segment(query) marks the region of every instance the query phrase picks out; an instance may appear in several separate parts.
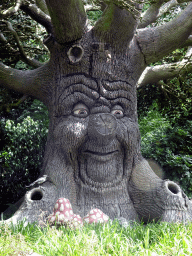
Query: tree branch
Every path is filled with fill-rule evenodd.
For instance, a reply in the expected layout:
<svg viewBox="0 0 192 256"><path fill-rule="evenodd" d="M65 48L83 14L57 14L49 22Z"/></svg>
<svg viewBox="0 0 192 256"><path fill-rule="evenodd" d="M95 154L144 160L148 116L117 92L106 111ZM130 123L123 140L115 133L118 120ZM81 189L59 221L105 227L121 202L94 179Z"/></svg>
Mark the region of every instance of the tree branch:
<svg viewBox="0 0 192 256"><path fill-rule="evenodd" d="M19 53L19 52L10 45L10 44L4 36L3 33L0 33L0 42L1 42L5 45L6 49L6 51L4 51L0 52L0 56L8 56L9 58L10 50L14 55L15 57L17 54L17 57L18 61L20 59L18 55L20 54ZM8 52L7 50L8 47Z"/></svg>
<svg viewBox="0 0 192 256"><path fill-rule="evenodd" d="M46 6L46 4L44 0L36 0L37 6L36 4L32 4L27 0L17 0L16 5L9 8L9 9L4 11L0 13L0 18L4 19L15 13L20 9L27 13L29 15L35 20L42 25L47 29L48 33L51 33L52 31L51 19L49 15L48 10Z"/></svg>
<svg viewBox="0 0 192 256"><path fill-rule="evenodd" d="M164 0L158 0L154 2L150 5L150 6L141 16L141 21L138 26L138 28L143 28L147 26L153 22L156 21L157 18L160 10L161 5L163 4Z"/></svg>
<svg viewBox="0 0 192 256"><path fill-rule="evenodd" d="M49 15L49 10L48 12L47 6L45 0L36 0L36 6L41 9L41 12L42 10L45 14Z"/></svg>
<svg viewBox="0 0 192 256"><path fill-rule="evenodd" d="M80 39L85 32L86 18L86 14L84 8L84 6L82 0L46 0L46 2L51 18L53 26L54 33L53 33L55 37L57 42L62 44L68 42L74 41Z"/></svg>
<svg viewBox="0 0 192 256"><path fill-rule="evenodd" d="M27 95L23 95L19 100L16 101L18 102L7 104L5 104L6 108L6 112L8 112L8 114L11 110L12 109L15 107L17 107L29 97ZM3 105L2 107L4 107Z"/></svg>
<svg viewBox="0 0 192 256"><path fill-rule="evenodd" d="M0 41L4 43L7 43L7 41L3 34L4 33L0 33Z"/></svg>
<svg viewBox="0 0 192 256"><path fill-rule="evenodd" d="M173 7L177 5L178 5L178 1L176 0L171 0L169 1L162 6L159 11L157 18L161 16L165 13L167 12Z"/></svg>
<svg viewBox="0 0 192 256"><path fill-rule="evenodd" d="M169 10L175 6L176 6L180 3L186 2L190 2L192 0L171 0L166 3L163 5L162 5L165 0L158 0L158 2L156 2L153 4L151 4L147 11L146 11L142 14L142 18L140 23L138 27L139 28L144 28L150 24L154 22L164 14L168 12L169 12Z"/></svg>
<svg viewBox="0 0 192 256"><path fill-rule="evenodd" d="M108 6L112 4L115 5L121 9L127 10L128 12L132 13L132 15L136 18L140 17L140 12L142 8L141 7L141 3L143 3L143 0L92 0L96 5L100 5L102 8L102 12Z"/></svg>
<svg viewBox="0 0 192 256"><path fill-rule="evenodd" d="M50 16L46 14L39 8L34 4L30 4L26 2L23 2L20 8L33 19L46 28L46 29L48 33L52 33L52 27L51 20Z"/></svg>
<svg viewBox="0 0 192 256"><path fill-rule="evenodd" d="M17 0L16 3L16 5L11 7L7 10L4 11L0 13L0 18L6 18L10 16L18 11L22 3L22 0Z"/></svg>
<svg viewBox="0 0 192 256"><path fill-rule="evenodd" d="M21 42L17 33L13 28L10 22L6 21L2 21L7 24L7 27L10 32L11 32L15 39L17 43L17 47L18 46L21 58L25 63L35 68L42 66L43 64L38 61L34 59L29 58L27 55L26 55Z"/></svg>
<svg viewBox="0 0 192 256"><path fill-rule="evenodd" d="M136 36L141 50L145 57L145 60L147 65L160 59L171 52L187 40L187 39L191 33L192 29L192 3L190 3L178 17L169 22L164 25L155 28L151 28L139 29Z"/></svg>
<svg viewBox="0 0 192 256"><path fill-rule="evenodd" d="M17 70L4 65L4 64L0 62L0 86L19 92L23 94L28 95L35 97L44 102L44 104L48 104L47 103L49 95L49 91L51 87L52 75L52 68L51 68L49 63L45 64L45 65L34 70L23 71L21 70Z"/></svg>
<svg viewBox="0 0 192 256"><path fill-rule="evenodd" d="M151 67L147 67L142 74L138 82L137 88L144 86L148 84L151 84L159 82L161 80L170 79L177 76L186 74L186 72L191 72L192 70L192 47L189 47L189 49L186 54L183 60L179 62L161 65L159 65Z"/></svg>
<svg viewBox="0 0 192 256"><path fill-rule="evenodd" d="M125 9L120 7L113 3L109 3L104 12L102 16L96 24L94 28L93 27L94 36L99 40L103 41L112 45L116 48L117 51L126 49L133 37L138 23L139 17L135 18L135 14ZM135 11L137 6L135 3Z"/></svg>

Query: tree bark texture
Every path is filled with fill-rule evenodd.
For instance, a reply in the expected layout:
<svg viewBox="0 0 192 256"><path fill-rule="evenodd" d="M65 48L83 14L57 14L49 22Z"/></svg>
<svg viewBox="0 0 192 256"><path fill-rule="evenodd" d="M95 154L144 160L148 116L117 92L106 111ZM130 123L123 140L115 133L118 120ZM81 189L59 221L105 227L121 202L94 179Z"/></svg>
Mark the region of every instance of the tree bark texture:
<svg viewBox="0 0 192 256"><path fill-rule="evenodd" d="M50 122L43 167L41 175L45 175L46 179L41 184L37 181L26 194L19 209L11 220L15 222L24 218L29 222L37 221L41 211L45 211L47 216L51 213L57 199L63 197L69 199L72 205L74 213L84 216L93 208L98 208L113 219L122 217L129 221L142 219L146 222L154 220L191 222L192 216L192 206L188 199L176 183L160 179L153 172L146 160L142 158L140 151L140 136L137 119L137 110L136 85L143 71L150 62L155 61L171 51L176 47L175 39L182 44L182 38L188 38L192 29L192 5L191 3L175 21L154 29L140 29L136 30L139 19L135 19L131 13L112 4L107 7L102 17L93 29L87 30L85 26L85 17L80 0L74 1L65 0L59 1L46 0L53 26L52 34L46 41L51 53L50 61L43 66L32 71L19 71L0 65L0 84L28 95L32 95L43 101L48 106ZM75 14L71 11L75 9Z"/></svg>

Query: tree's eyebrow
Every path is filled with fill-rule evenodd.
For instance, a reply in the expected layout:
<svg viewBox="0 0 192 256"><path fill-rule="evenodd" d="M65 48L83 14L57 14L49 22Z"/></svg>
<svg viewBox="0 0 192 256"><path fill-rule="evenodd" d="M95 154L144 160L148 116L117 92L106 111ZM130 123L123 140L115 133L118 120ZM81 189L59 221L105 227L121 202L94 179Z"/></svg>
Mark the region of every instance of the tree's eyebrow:
<svg viewBox="0 0 192 256"><path fill-rule="evenodd" d="M134 90L133 86L128 83L125 81L117 80L119 81L114 81L102 80L102 84L104 85L105 89L110 90L108 91L119 90L134 91Z"/></svg>
<svg viewBox="0 0 192 256"><path fill-rule="evenodd" d="M74 92L74 93L66 97L64 101L61 101L56 104L55 109L55 116L68 115L70 115L73 109L73 107L76 103L81 102L83 103L89 108L95 104L95 100L93 99L92 99L83 93L79 92Z"/></svg>
<svg viewBox="0 0 192 256"><path fill-rule="evenodd" d="M61 88L61 92L59 93L58 102L60 104L64 104L64 103L67 99L69 97L75 93L79 93L78 92L87 96L90 98L95 100L99 98L99 93L96 91L91 89L87 86L83 84L73 84L71 85L65 89L64 88L64 92Z"/></svg>
<svg viewBox="0 0 192 256"><path fill-rule="evenodd" d="M56 90L57 97L59 104L64 104L64 100L68 97L76 92L79 92L84 94L94 100L98 98L99 98L97 82L93 79L89 78L82 74L83 75L70 76L72 75L65 77L61 78L59 85Z"/></svg>
<svg viewBox="0 0 192 256"><path fill-rule="evenodd" d="M113 99L120 98L124 98L128 101L134 102L135 101L135 97L129 92L124 90L117 90L111 91L105 90L105 89L102 85L101 87L100 94L107 99L111 100Z"/></svg>
<svg viewBox="0 0 192 256"><path fill-rule="evenodd" d="M134 92L134 90L132 86L125 82L119 81L111 82L107 81L103 81L101 86L100 87L100 94L104 97L110 100L119 98L123 98L134 103L136 98L136 96Z"/></svg>
<svg viewBox="0 0 192 256"><path fill-rule="evenodd" d="M94 79L86 77L86 76L82 74L81 75L75 74L77 75L73 74L75 75L71 75L64 77L61 78L61 81L59 81L59 85L64 88L66 89L71 86L75 84L83 84L91 89L98 91L96 90L98 90L98 86L96 81Z"/></svg>

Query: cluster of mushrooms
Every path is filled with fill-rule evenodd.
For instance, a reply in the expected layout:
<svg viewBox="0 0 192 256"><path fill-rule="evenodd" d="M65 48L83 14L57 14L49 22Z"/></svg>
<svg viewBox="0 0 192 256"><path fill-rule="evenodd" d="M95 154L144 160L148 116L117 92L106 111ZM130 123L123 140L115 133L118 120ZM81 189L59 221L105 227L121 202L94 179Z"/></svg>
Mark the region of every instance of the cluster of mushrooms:
<svg viewBox="0 0 192 256"><path fill-rule="evenodd" d="M84 217L82 219L80 215L78 215L74 214L72 208L71 204L69 200L65 198L59 198L56 203L54 207L53 212L48 218L48 222L50 226L63 226L68 227L72 229L80 228L81 227L86 223L90 224L93 223L107 223L109 219L110 218L106 215L100 210L96 208L95 209L91 209L89 213Z"/></svg>

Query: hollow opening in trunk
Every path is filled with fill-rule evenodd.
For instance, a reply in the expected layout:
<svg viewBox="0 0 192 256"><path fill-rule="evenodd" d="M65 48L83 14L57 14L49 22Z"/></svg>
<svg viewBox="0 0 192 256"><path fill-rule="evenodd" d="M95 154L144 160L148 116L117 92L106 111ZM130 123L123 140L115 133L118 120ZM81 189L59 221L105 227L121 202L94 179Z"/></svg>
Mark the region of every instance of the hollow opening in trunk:
<svg viewBox="0 0 192 256"><path fill-rule="evenodd" d="M72 63L78 62L82 59L84 52L83 48L79 45L75 45L73 46L69 49L68 54L67 52L69 58Z"/></svg>
<svg viewBox="0 0 192 256"><path fill-rule="evenodd" d="M178 194L179 192L179 187L174 183L168 183L168 189L174 194Z"/></svg>
<svg viewBox="0 0 192 256"><path fill-rule="evenodd" d="M34 201L37 200L41 200L43 198L43 194L41 190L39 189L34 189L34 190L31 194L31 198L30 199Z"/></svg>

